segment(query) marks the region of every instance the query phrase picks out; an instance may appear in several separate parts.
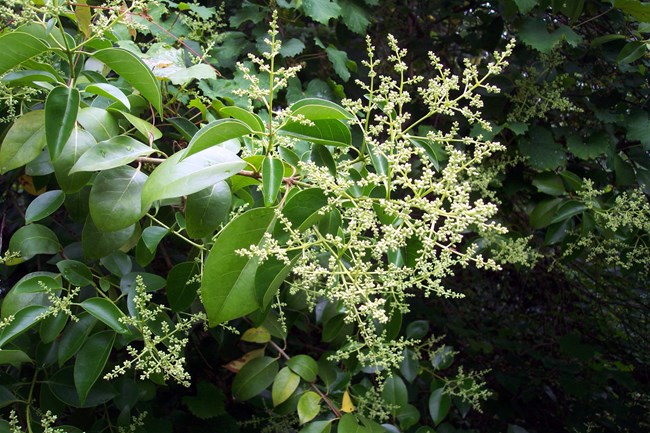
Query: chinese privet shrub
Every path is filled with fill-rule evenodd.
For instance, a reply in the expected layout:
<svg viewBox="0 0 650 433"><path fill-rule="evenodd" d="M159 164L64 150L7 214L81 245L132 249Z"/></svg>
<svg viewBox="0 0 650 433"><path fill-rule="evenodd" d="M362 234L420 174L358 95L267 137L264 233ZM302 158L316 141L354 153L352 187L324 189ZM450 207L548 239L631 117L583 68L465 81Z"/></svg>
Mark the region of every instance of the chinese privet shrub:
<svg viewBox="0 0 650 433"><path fill-rule="evenodd" d="M358 97L336 102L323 98L342 91L312 79L302 96L301 65L291 57L306 47L298 37L280 43L281 20L251 3L234 15L193 3L151 2L106 2L102 4L10 1L1 6L0 107L4 130L0 151L5 213L1 222L12 236L3 248L3 274L10 280L1 308L0 362L3 367L0 396L7 431L179 431L183 430L340 432L431 431L451 414L463 418L489 395L481 371L470 371L453 362L457 352L429 330L429 321L403 321L413 306L427 297L458 298L464 294L445 285L445 279L469 265L498 271L502 262L529 264L533 255L526 248L527 239L510 236L500 220L491 185L500 174L485 163L504 150L481 113L484 98L499 92L492 80L503 71L514 47L511 42L482 62L464 60L462 74L455 76L433 52L426 59L431 76L421 76L407 64L408 53L387 35L389 54L381 58L368 38L363 80L355 81ZM356 2L305 1L280 7L325 23L338 9ZM254 47L259 54L237 58L246 44L235 31L219 33L225 24L260 23L271 17ZM337 75L346 82L356 65L340 50L322 45ZM345 26L359 34L367 25L346 15ZM599 191L584 189L578 197L588 205ZM234 69L232 80L224 80L216 66Z"/></svg>

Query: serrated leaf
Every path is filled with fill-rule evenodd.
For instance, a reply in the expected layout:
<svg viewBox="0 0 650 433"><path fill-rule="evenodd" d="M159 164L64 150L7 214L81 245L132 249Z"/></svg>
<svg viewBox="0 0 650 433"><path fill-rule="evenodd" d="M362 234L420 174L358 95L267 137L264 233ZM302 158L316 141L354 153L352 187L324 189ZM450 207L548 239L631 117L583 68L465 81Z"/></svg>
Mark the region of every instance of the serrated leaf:
<svg viewBox="0 0 650 433"><path fill-rule="evenodd" d="M530 138L526 140L519 140L519 148L522 154L528 158L528 164L535 169L542 171L554 170L566 164L567 158L562 145L556 141L550 131L541 127L531 127L528 135Z"/></svg>
<svg viewBox="0 0 650 433"><path fill-rule="evenodd" d="M451 406L451 397L447 394L445 392L444 388L438 388L431 393L429 399L428 404L429 412L435 426L441 423L443 419L447 416Z"/></svg>
<svg viewBox="0 0 650 433"><path fill-rule="evenodd" d="M45 115L44 110L35 110L19 117L10 128L6 134L0 148L0 174L4 174L10 170L21 167L38 157L43 149L46 145L45 128Z"/></svg>
<svg viewBox="0 0 650 433"><path fill-rule="evenodd" d="M49 46L39 39L27 33L16 31L9 31L0 37L0 49L2 53L0 57L0 76L27 60L40 54L48 50Z"/></svg>
<svg viewBox="0 0 650 433"><path fill-rule="evenodd" d="M319 23L327 25L330 19L336 18L340 15L341 9L337 2L329 0L303 0L302 4L302 8L306 15Z"/></svg>
<svg viewBox="0 0 650 433"><path fill-rule="evenodd" d="M103 331L89 337L77 354L74 369L74 381L75 387L79 396L79 402L83 405L91 389L101 374L111 352L115 338L115 333L111 331Z"/></svg>
<svg viewBox="0 0 650 433"><path fill-rule="evenodd" d="M82 308L94 317L108 326L116 332L123 334L129 332L128 327L119 320L125 316L124 313L111 301L107 299L98 297L94 297L86 300L79 304Z"/></svg>
<svg viewBox="0 0 650 433"><path fill-rule="evenodd" d="M284 57L293 57L302 53L305 48L305 44L301 40L296 38L293 38L283 42L280 50L280 54Z"/></svg>
<svg viewBox="0 0 650 433"><path fill-rule="evenodd" d="M98 143L83 154L71 169L70 173L85 171L93 171L106 170L123 166L130 163L139 157L148 155L154 152L154 149L130 137L121 135Z"/></svg>
<svg viewBox="0 0 650 433"><path fill-rule="evenodd" d="M91 55L105 64L116 73L123 78L151 103L158 113L162 114L162 96L160 90L159 84L149 68L140 58L126 49L118 48L107 48L95 52Z"/></svg>
<svg viewBox="0 0 650 433"><path fill-rule="evenodd" d="M45 104L45 134L49 153L52 160L56 160L61 153L75 126L79 110L80 96L79 91L75 88L70 88L66 86L60 86L53 89L48 95Z"/></svg>
<svg viewBox="0 0 650 433"><path fill-rule="evenodd" d="M143 210L147 210L154 201L192 194L234 175L246 167L246 163L235 154L224 148L217 146L213 146L199 153L183 159L183 151L174 154L154 170L145 184L142 193Z"/></svg>
<svg viewBox="0 0 650 433"><path fill-rule="evenodd" d="M341 17L346 26L352 31L361 35L365 35L367 28L370 23L370 19L371 17L369 11L352 0L337 0L341 8Z"/></svg>
<svg viewBox="0 0 650 433"><path fill-rule="evenodd" d="M310 421L314 418L319 414L321 409L320 404L321 397L315 392L311 391L306 391L300 398L298 402L297 409L300 424L304 424Z"/></svg>
<svg viewBox="0 0 650 433"><path fill-rule="evenodd" d="M222 224L226 222L229 215L232 204L232 195L230 188L226 182L220 181L211 186L192 194L187 197L185 208L186 228L188 235L193 238L200 238L209 236Z"/></svg>
<svg viewBox="0 0 650 433"><path fill-rule="evenodd" d="M297 374L303 379L308 382L313 382L316 380L317 376L319 370L317 362L311 357L307 355L301 354L293 357L288 360L286 364L293 371Z"/></svg>
<svg viewBox="0 0 650 433"><path fill-rule="evenodd" d="M14 233L10 240L8 250L14 252L20 252L22 259L27 260L38 254L56 254L62 248L56 235L52 230L45 226L36 224L30 224L19 229Z"/></svg>
<svg viewBox="0 0 650 433"><path fill-rule="evenodd" d="M143 60L146 65L150 68L155 76L159 79L171 81L172 84L179 86L185 85L193 80L210 79L216 79L217 75L215 69L210 65L203 63L197 64L187 67L183 57L183 50L179 48L174 48L162 43L155 43L147 52Z"/></svg>
<svg viewBox="0 0 650 433"><path fill-rule="evenodd" d="M571 153L581 159L586 160L593 159L607 152L610 147L610 139L608 134L604 132L598 132L593 134L584 141L579 135L570 135L567 139L567 148Z"/></svg>
<svg viewBox="0 0 650 433"><path fill-rule="evenodd" d="M235 377L232 386L232 393L234 398L241 401L244 401L254 397L259 394L272 384L275 377L278 372L279 367L277 361L273 358L265 356L253 359L244 365Z"/></svg>
<svg viewBox="0 0 650 433"><path fill-rule="evenodd" d="M346 52L339 50L335 47L331 45L325 49L328 58L332 64L336 73L343 81L347 82L351 75L348 69L348 64L349 60Z"/></svg>
<svg viewBox="0 0 650 433"><path fill-rule="evenodd" d="M90 192L89 201L90 214L96 227L100 230L110 232L123 229L132 225L140 219L144 213L141 208L141 195L142 189L148 177L140 171L130 166L122 166L100 172L96 177Z"/></svg>
<svg viewBox="0 0 650 433"><path fill-rule="evenodd" d="M38 221L54 213L64 203L65 195L62 190L51 190L53 191L48 191L38 196L30 203L25 212L25 223L28 224Z"/></svg>
<svg viewBox="0 0 650 433"><path fill-rule="evenodd" d="M274 210L269 208L259 208L250 210L231 221L224 229L214 244L206 261L201 288L202 298L211 326L215 326L226 321L245 315L255 310L258 306L255 295L255 272L258 266L258 261L254 258L238 255L237 250L260 244L265 233L271 230L275 221Z"/></svg>
<svg viewBox="0 0 650 433"><path fill-rule="evenodd" d="M277 406L287 400L297 388L300 382L300 377L293 372L287 367L283 367L277 374L273 382L272 391L272 397L273 405ZM298 403L298 413L300 413L300 403Z"/></svg>

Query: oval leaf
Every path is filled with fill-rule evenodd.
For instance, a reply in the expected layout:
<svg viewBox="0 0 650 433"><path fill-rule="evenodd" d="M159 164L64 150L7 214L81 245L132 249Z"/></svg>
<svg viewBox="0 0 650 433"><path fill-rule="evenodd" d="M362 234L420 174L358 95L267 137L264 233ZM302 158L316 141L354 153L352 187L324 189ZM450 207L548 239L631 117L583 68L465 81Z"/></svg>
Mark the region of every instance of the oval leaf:
<svg viewBox="0 0 650 433"><path fill-rule="evenodd" d="M128 136L117 136L105 141L100 142L95 146L91 148L81 156L69 172L91 171L106 170L113 168L120 167L133 161L140 156L146 156L156 151L148 146Z"/></svg>
<svg viewBox="0 0 650 433"><path fill-rule="evenodd" d="M75 126L79 109L80 95L77 89L64 86L59 86L52 90L47 97L45 104L45 135L51 160L56 160L61 153Z"/></svg>
<svg viewBox="0 0 650 433"><path fill-rule="evenodd" d="M274 204L282 183L284 171L284 166L281 160L270 156L267 156L264 160L262 166L262 175L263 193L265 206L269 207Z"/></svg>
<svg viewBox="0 0 650 433"><path fill-rule="evenodd" d="M292 137L310 142L328 146L350 146L352 139L349 127L340 121L335 119L321 119L317 120L313 120L313 125L305 125L298 122L289 122L281 128L280 133Z"/></svg>
<svg viewBox="0 0 650 433"><path fill-rule="evenodd" d="M228 106L220 109L219 114L237 119L243 122L250 128L252 132L258 132L262 133L265 132L265 126L263 122L259 116L252 112L236 106Z"/></svg>
<svg viewBox="0 0 650 433"><path fill-rule="evenodd" d="M48 50L49 46L39 39L27 33L14 31L12 32L7 32L0 37L0 49L2 53L0 57L0 76L11 69L19 65L23 62Z"/></svg>
<svg viewBox="0 0 650 433"><path fill-rule="evenodd" d="M70 170L84 152L96 145L96 140L89 132L76 127L65 145L61 154L56 160L52 162L57 182L63 191L68 194L77 192L85 186L91 178L94 173L86 172L81 172L70 174Z"/></svg>
<svg viewBox="0 0 650 433"><path fill-rule="evenodd" d="M430 414L433 421L436 426L446 417L450 409L451 405L451 399L449 395L444 392L444 388L438 388L431 393L428 404Z"/></svg>
<svg viewBox="0 0 650 433"><path fill-rule="evenodd" d="M131 106L130 102L126 95L117 87L107 83L93 83L86 86L83 90L86 92L111 99L119 103L128 110L130 110Z"/></svg>
<svg viewBox="0 0 650 433"><path fill-rule="evenodd" d="M74 367L74 381L75 387L79 396L79 402L83 405L90 391L102 372L110 354L115 338L115 333L110 331L105 331L92 335L88 339L78 353Z"/></svg>
<svg viewBox="0 0 650 433"><path fill-rule="evenodd" d="M0 333L0 348L16 337L38 324L37 317L46 312L48 308L44 306L32 305L34 306L29 306L23 309L14 315L14 319L5 327L4 327Z"/></svg>
<svg viewBox="0 0 650 433"><path fill-rule="evenodd" d="M79 304L82 308L97 319L104 323L116 332L123 334L129 331L128 327L120 321L120 318L125 317L124 313L111 301L104 298L95 297L86 300Z"/></svg>
<svg viewBox="0 0 650 433"><path fill-rule="evenodd" d="M131 226L143 216L144 212L141 211L141 195L142 189L147 179L146 175L131 166L123 166L109 170L100 172L96 178L90 191L89 202L90 214L96 227L102 231L116 231Z"/></svg>
<svg viewBox="0 0 650 433"><path fill-rule="evenodd" d="M194 136L188 145L187 150L182 158L186 158L201 151L233 139L234 139L253 133L246 123L236 119L220 119L210 123L198 131Z"/></svg>
<svg viewBox="0 0 650 433"><path fill-rule="evenodd" d="M166 292L170 307L176 312L183 311L190 307L196 298L199 287L199 283L195 278L200 272L198 264L192 261L178 264L171 269L167 277L166 286Z"/></svg>
<svg viewBox="0 0 650 433"><path fill-rule="evenodd" d="M189 236L193 238L199 238L210 236L222 224L226 222L232 205L232 196L230 188L226 182L220 181L211 186L192 194L187 197L185 209L186 229Z"/></svg>
<svg viewBox="0 0 650 433"><path fill-rule="evenodd" d="M297 388L300 382L300 377L293 372L287 367L285 367L279 371L274 380L272 390L272 397L273 405L277 406L287 400ZM300 414L300 402L298 405L298 411Z"/></svg>
<svg viewBox="0 0 650 433"><path fill-rule="evenodd" d="M316 120L329 119L344 120L351 119L352 115L341 106L328 100L319 98L304 98L292 104L290 108L292 115L301 115L308 119L313 121Z"/></svg>
<svg viewBox="0 0 650 433"><path fill-rule="evenodd" d="M241 401L247 400L257 395L266 389L273 381L278 371L278 362L273 358L265 356L250 360L244 365L236 375L232 385L232 393L234 398Z"/></svg>
<svg viewBox="0 0 650 433"><path fill-rule="evenodd" d="M313 382L316 380L318 372L318 365L316 361L311 357L307 355L302 354L290 358L287 362L287 366L293 371L297 374L303 379L308 382Z"/></svg>
<svg viewBox="0 0 650 433"><path fill-rule="evenodd" d="M9 243L9 251L16 252L20 252L22 259L27 260L38 254L56 254L61 248L56 235L52 230L45 226L36 224L30 224L30 225L22 227L15 232Z"/></svg>
<svg viewBox="0 0 650 433"><path fill-rule="evenodd" d="M21 167L37 158L46 145L45 130L45 115L43 110L34 110L18 118L14 123L6 134L0 148L0 174L4 174L10 170Z"/></svg>
<svg viewBox="0 0 650 433"><path fill-rule="evenodd" d="M298 402L297 408L300 424L306 423L310 421L318 415L320 411L320 403L321 397L316 393L312 391L308 391L303 394Z"/></svg>
<svg viewBox="0 0 650 433"><path fill-rule="evenodd" d="M65 195L62 190L52 190L44 193L36 197L29 205L25 212L25 221L27 225L33 222L38 221L52 214L64 203Z"/></svg>

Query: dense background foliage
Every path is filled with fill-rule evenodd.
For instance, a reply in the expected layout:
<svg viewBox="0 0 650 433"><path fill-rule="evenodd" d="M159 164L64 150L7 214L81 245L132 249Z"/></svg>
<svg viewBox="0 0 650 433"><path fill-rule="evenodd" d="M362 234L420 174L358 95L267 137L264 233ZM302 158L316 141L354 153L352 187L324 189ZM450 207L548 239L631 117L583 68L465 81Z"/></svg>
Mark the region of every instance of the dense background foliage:
<svg viewBox="0 0 650 433"><path fill-rule="evenodd" d="M0 112L1 252L13 252L0 267L3 301L0 364L1 431L155 431L452 432L632 432L650 430L649 305L646 284L650 265L649 61L650 5L637 0L435 0L337 0L156 2L22 1L0 4ZM439 205L445 210L482 198L498 205L498 214L479 209L477 219L457 229L463 239L447 244L462 258L441 270L442 295L461 294L465 297L425 296L414 286L374 292L367 300L385 299L390 321L368 309L351 324L344 319L361 304L335 291L351 280L329 285L289 270L282 258L298 269L314 263L327 268L331 255L351 270L368 239L380 251L378 231L425 219L428 208L412 208L398 218L381 206L369 207L377 222L355 232L351 207L386 195L386 189L368 187L363 178L383 182L400 168L393 136L410 132L422 138L409 141L408 172L391 198L401 204L418 190L408 188L408 179L451 171L454 149L466 152L486 138L506 146L480 159L476 173L454 179L472 186L466 200L451 195ZM409 66L402 79L437 77L443 67L458 75L474 67L481 78L512 37L517 41L507 68L487 80L502 92L479 88L483 124L462 111L433 110L426 93L411 92L405 120L396 100L363 89L354 80L395 72L389 33L408 51L399 60ZM412 238L375 260L376 269L427 272ZM368 101L375 111L356 110L362 119L385 114L387 133L343 125L351 118L345 99ZM502 264L499 272L463 265L477 252ZM465 142L446 148L443 134L455 127ZM508 228L508 235L480 226L489 220ZM212 288L228 286L235 295L230 303ZM278 217L297 227L289 242ZM264 94L270 73L279 78L278 88ZM264 40L272 36L283 43L277 54ZM367 36L378 64L367 63ZM269 35L273 12L277 11L277 35ZM257 243L250 259L236 252ZM351 242L348 248L328 239L327 234ZM352 354L346 359L329 357L338 350ZM260 265L255 256L270 253L273 257ZM401 337L422 341L401 346ZM124 365L124 374L104 377ZM256 69L273 58L269 71ZM452 87L451 98L465 93Z"/></svg>

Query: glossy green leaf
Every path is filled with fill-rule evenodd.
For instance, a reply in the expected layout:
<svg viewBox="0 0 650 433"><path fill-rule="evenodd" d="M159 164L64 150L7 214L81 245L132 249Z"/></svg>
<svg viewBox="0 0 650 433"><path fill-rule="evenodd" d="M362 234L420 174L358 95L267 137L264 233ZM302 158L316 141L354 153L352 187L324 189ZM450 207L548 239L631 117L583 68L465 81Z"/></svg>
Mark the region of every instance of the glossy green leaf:
<svg viewBox="0 0 650 433"><path fill-rule="evenodd" d="M117 391L114 388L109 382L102 380L96 381L94 385L90 390L83 403L81 403L79 394L75 385L73 366L69 366L57 371L52 375L48 377L47 384L50 393L67 406L74 408L93 408L103 405L118 395Z"/></svg>
<svg viewBox="0 0 650 433"><path fill-rule="evenodd" d="M0 348L15 338L38 324L37 317L47 311L47 307L38 305L33 305L25 308L16 313L13 320L5 327L0 332Z"/></svg>
<svg viewBox="0 0 650 433"><path fill-rule="evenodd" d="M149 68L138 56L127 50L120 48L107 48L93 53L92 56L105 64L137 90L149 101L158 112L162 115L162 97L158 81Z"/></svg>
<svg viewBox="0 0 650 433"><path fill-rule="evenodd" d="M60 208L60 206L64 203L65 195L62 190L51 190L53 191L48 191L36 197L27 208L25 212L25 223L28 224L38 221L50 215Z"/></svg>
<svg viewBox="0 0 650 433"><path fill-rule="evenodd" d="M201 419L210 419L226 413L225 406L226 397L224 393L221 389L209 382L203 380L198 382L196 396L183 396L182 401L189 409L193 415Z"/></svg>
<svg viewBox="0 0 650 433"><path fill-rule="evenodd" d="M103 331L89 337L77 354L74 369L74 381L75 387L79 396L79 401L83 405L91 389L101 374L106 364L115 340L115 333L111 331Z"/></svg>
<svg viewBox="0 0 650 433"><path fill-rule="evenodd" d="M272 391L272 397L273 405L277 406L287 400L297 388L300 382L300 377L287 367L283 367L277 374L273 382ZM298 410L300 414L300 402L298 406Z"/></svg>
<svg viewBox="0 0 650 433"><path fill-rule="evenodd" d="M155 126L150 122L139 117L133 115L124 111L109 108L110 111L120 114L123 117L135 128L141 137L145 142L150 143L161 138L162 138L162 132Z"/></svg>
<svg viewBox="0 0 650 433"><path fill-rule="evenodd" d="M116 120L107 110L95 107L85 107L80 109L77 118L78 123L86 130L92 134L96 141L105 141L117 136L120 132L120 130Z"/></svg>
<svg viewBox="0 0 650 433"><path fill-rule="evenodd" d="M68 360L74 356L85 342L93 329L97 321L95 317L86 313L76 315L80 320L77 322L71 322L69 326L64 331L57 348L57 355L58 365L61 366Z"/></svg>
<svg viewBox="0 0 650 433"><path fill-rule="evenodd" d="M259 394L272 384L279 368L277 361L273 358L264 356L250 360L244 365L236 375L232 385L232 393L234 398L241 401L247 400Z"/></svg>
<svg viewBox="0 0 650 433"><path fill-rule="evenodd" d="M142 195L143 210L147 210L154 201L192 194L217 183L236 174L246 167L246 163L235 154L219 146L214 146L182 160L183 152L177 152L156 168L149 177L143 188Z"/></svg>
<svg viewBox="0 0 650 433"><path fill-rule="evenodd" d="M398 409L407 405L408 401L408 394L406 386L401 378L393 375L389 377L385 380L381 395L384 401L390 405L394 406Z"/></svg>
<svg viewBox="0 0 650 433"><path fill-rule="evenodd" d="M23 363L30 363L34 361L24 352L20 350L0 350L0 365L12 364L15 365Z"/></svg>
<svg viewBox="0 0 650 433"><path fill-rule="evenodd" d="M22 259L27 260L38 254L54 254L60 251L61 246L56 235L52 230L45 226L36 224L30 224L19 229L14 233L10 240L8 250L14 252L20 252Z"/></svg>
<svg viewBox="0 0 650 433"><path fill-rule="evenodd" d="M68 316L63 312L59 312L58 314L44 318L40 323L39 332L39 336L42 342L47 344L52 342L59 337L60 334L63 330L68 322Z"/></svg>
<svg viewBox="0 0 650 433"><path fill-rule="evenodd" d="M242 335L240 339L242 341L263 344L268 343L271 339L271 335L267 329L263 327L253 327L255 328L250 328L245 331Z"/></svg>
<svg viewBox="0 0 650 433"><path fill-rule="evenodd" d="M252 132L247 124L237 119L220 119L210 123L199 130L189 143L186 151L183 155L181 160L211 147L215 146L233 139L239 138Z"/></svg>
<svg viewBox="0 0 650 433"><path fill-rule="evenodd" d="M515 3L522 14L526 14L532 10L537 4L539 0L514 0Z"/></svg>
<svg viewBox="0 0 650 433"><path fill-rule="evenodd" d="M316 380L317 376L319 370L317 362L311 357L307 355L301 354L290 358L287 362L286 365L303 379L308 382L313 382Z"/></svg>
<svg viewBox="0 0 650 433"><path fill-rule="evenodd" d="M9 31L0 37L0 52L2 52L2 56L0 56L0 76L27 60L40 54L48 50L49 46L39 39L27 33L16 31Z"/></svg>
<svg viewBox="0 0 650 433"><path fill-rule="evenodd" d="M293 115L300 115L311 121L328 119L345 120L351 119L352 115L341 106L325 99L317 98L306 98L298 101L291 105L290 109Z"/></svg>
<svg viewBox="0 0 650 433"><path fill-rule="evenodd" d="M560 205L550 223L551 224L566 220L571 218L583 212L587 207L583 203L573 200L568 200Z"/></svg>
<svg viewBox="0 0 650 433"><path fill-rule="evenodd" d="M117 102L121 104L125 109L130 110L131 106L130 102L126 95L117 87L107 83L91 83L84 88L84 92L85 92L108 98Z"/></svg>
<svg viewBox="0 0 650 433"><path fill-rule="evenodd" d="M371 433L368 429L358 423L356 417L349 413L344 415L340 418L337 431L341 432L350 433Z"/></svg>
<svg viewBox="0 0 650 433"><path fill-rule="evenodd" d="M70 171L72 173L82 171L93 171L106 170L123 166L130 163L139 157L148 155L156 151L148 146L130 137L120 135L98 143L83 154L80 157Z"/></svg>
<svg viewBox="0 0 650 433"><path fill-rule="evenodd" d="M396 417L402 430L404 431L417 424L420 419L420 413L415 406L410 404L406 404L396 411Z"/></svg>
<svg viewBox="0 0 650 433"><path fill-rule="evenodd" d="M0 81L9 87L20 86L26 86L41 87L42 83L54 83L58 81L58 78L53 74L49 72L40 70L23 70L21 71L11 72L6 74Z"/></svg>
<svg viewBox="0 0 650 433"><path fill-rule="evenodd" d="M230 212L232 204L232 196L229 185L223 181L219 181L213 185L187 196L185 209L186 229L189 236L193 238L200 238L209 236L222 224L226 222Z"/></svg>
<svg viewBox="0 0 650 433"><path fill-rule="evenodd" d="M320 403L321 397L315 392L311 391L307 391L301 396L297 406L297 410L300 424L304 424L310 421L318 415L320 411Z"/></svg>
<svg viewBox="0 0 650 433"><path fill-rule="evenodd" d="M225 228L215 242L207 259L205 265L201 289L202 298L211 326L215 326L226 321L245 315L255 310L259 306L256 300L254 283L258 260L239 255L236 251L240 249L260 244L265 233L271 230L275 221L275 215L273 209L265 208L257 208L246 212L230 222Z"/></svg>
<svg viewBox="0 0 650 433"><path fill-rule="evenodd" d="M420 364L419 360L416 355L413 351L409 349L405 349L403 352L403 359L400 366L400 372L405 379L409 382L413 382L417 376L420 368Z"/></svg>
<svg viewBox="0 0 650 433"><path fill-rule="evenodd" d="M442 420L446 417L450 409L451 405L451 397L447 394L445 392L444 388L438 388L431 393L429 399L428 403L429 413L433 421L434 425L440 424Z"/></svg>
<svg viewBox="0 0 650 433"><path fill-rule="evenodd" d="M197 126L193 123L187 119L182 117L175 117L167 119L178 132L182 135L185 140L189 142L192 138L199 130Z"/></svg>
<svg viewBox="0 0 650 433"><path fill-rule="evenodd" d="M551 224L554 217L555 211L559 205L563 200L560 198L553 198L555 199L546 200L538 203L531 213L529 217L530 223L533 228L538 229L543 228Z"/></svg>
<svg viewBox="0 0 650 433"><path fill-rule="evenodd" d="M119 230L111 232L100 231L95 225L90 215L87 218L82 231L82 244L84 255L87 259L99 259L114 252L127 243L135 231L136 227L135 225Z"/></svg>
<svg viewBox="0 0 650 433"><path fill-rule="evenodd" d="M225 116L229 116L242 122L245 123L252 132L256 132L265 133L265 126L261 118L256 114L248 110L235 106L228 106L220 109L218 113Z"/></svg>
<svg viewBox="0 0 650 433"><path fill-rule="evenodd" d="M10 170L21 167L38 157L43 149L46 145L45 128L45 115L43 110L35 110L19 117L10 128L6 134L0 146L0 174L4 174Z"/></svg>
<svg viewBox="0 0 650 433"><path fill-rule="evenodd" d="M36 305L46 306L50 304L47 298L47 291L56 292L62 289L61 282L54 278L57 275L47 272L32 272L22 277L4 296L2 304L2 312L1 316L3 319L16 314L21 310L29 306Z"/></svg>
<svg viewBox="0 0 650 433"><path fill-rule="evenodd" d="M282 185L284 170L284 166L281 160L268 155L264 160L262 166L262 175L263 193L265 206L270 207L275 203L278 193Z"/></svg>
<svg viewBox="0 0 650 433"><path fill-rule="evenodd" d="M450 367L453 362L455 354L454 353L453 348L447 345L443 345L435 351L431 359L431 364L434 369L439 371L444 370Z"/></svg>
<svg viewBox="0 0 650 433"><path fill-rule="evenodd" d="M306 425L301 429L299 433L329 433L331 430L331 423L335 420L331 419L332 420L319 421L315 421L310 423Z"/></svg>
<svg viewBox="0 0 650 433"><path fill-rule="evenodd" d="M331 175L335 176L337 172L337 165L333 158L331 153L329 149L325 146L320 144L314 143L312 146L312 150L310 154L310 159L317 165L322 167L326 167Z"/></svg>
<svg viewBox="0 0 650 433"><path fill-rule="evenodd" d="M544 173L540 173L534 176L532 183L541 192L550 195L554 196L558 196L562 195L566 192L564 186L562 179L558 174L550 172L546 172Z"/></svg>
<svg viewBox="0 0 650 433"><path fill-rule="evenodd" d="M255 275L256 299L260 306L264 309L270 305L281 285L290 273L293 266L299 257L297 254L291 260L291 264L287 264L275 257L270 257L258 267Z"/></svg>
<svg viewBox="0 0 650 433"><path fill-rule="evenodd" d="M56 265L63 277L73 285L79 287L89 286L93 284L93 277L91 271L86 264L75 260L60 260Z"/></svg>
<svg viewBox="0 0 650 433"><path fill-rule="evenodd" d="M144 229L142 234L142 238L146 246L152 253L156 251L157 247L160 242L169 232L169 230L163 227L157 226L151 226Z"/></svg>
<svg viewBox="0 0 650 433"><path fill-rule="evenodd" d="M48 150L52 160L56 160L62 152L65 145L70 137L75 126L79 110L80 96L79 91L75 88L70 88L66 86L59 86L52 90L48 95L45 104L45 132Z"/></svg>
<svg viewBox="0 0 650 433"><path fill-rule="evenodd" d="M645 42L637 41L633 41L626 44L620 52L617 58L617 62L621 64L628 64L634 62L642 57L647 54L648 50Z"/></svg>
<svg viewBox="0 0 650 433"><path fill-rule="evenodd" d="M125 316L124 313L111 301L105 298L99 297L94 297L86 300L79 304L82 308L94 317L108 326L116 332L123 334L129 331L128 327L119 320Z"/></svg>
<svg viewBox="0 0 650 433"><path fill-rule="evenodd" d="M192 261L180 263L174 266L170 271L167 277L166 286L166 292L170 307L176 312L183 311L190 307L196 298L200 283L194 279L200 273L200 269L197 263Z"/></svg>
<svg viewBox="0 0 650 433"><path fill-rule="evenodd" d="M280 133L291 137L327 146L350 146L352 140L350 131L347 125L340 121L335 119L319 119L312 121L314 125L304 125L298 122L289 122L280 129Z"/></svg>
<svg viewBox="0 0 650 433"><path fill-rule="evenodd" d="M89 172L80 172L70 174L70 170L82 155L89 149L96 145L96 139L88 132L79 128L75 128L72 132L70 137L65 145L61 154L57 159L52 162L57 182L63 191L67 194L71 194L77 192L83 188L92 177L93 173Z"/></svg>
<svg viewBox="0 0 650 433"><path fill-rule="evenodd" d="M94 182L90 194L89 200L90 214L96 227L100 230L109 232L123 229L132 225L142 217L144 213L141 209L141 197L142 189L148 177L140 171L130 166L123 166L100 172Z"/></svg>

